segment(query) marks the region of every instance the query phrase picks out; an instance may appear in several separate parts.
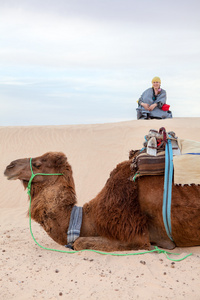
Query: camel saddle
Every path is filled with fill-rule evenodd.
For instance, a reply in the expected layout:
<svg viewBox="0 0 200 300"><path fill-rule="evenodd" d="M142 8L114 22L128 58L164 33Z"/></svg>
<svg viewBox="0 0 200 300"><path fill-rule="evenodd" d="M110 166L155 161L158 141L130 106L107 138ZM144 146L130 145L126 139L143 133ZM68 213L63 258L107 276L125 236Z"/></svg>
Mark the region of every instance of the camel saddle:
<svg viewBox="0 0 200 300"><path fill-rule="evenodd" d="M173 155L180 155L180 149L178 143L178 139L174 132L166 132L165 128L161 127L159 131L152 129L150 130L148 135L145 136L145 141L143 145L144 146L136 157L134 157L132 163L132 167L136 168L136 173L134 177L134 181L138 176L151 175L164 175L165 169L165 147L168 139L171 140Z"/></svg>
<svg viewBox="0 0 200 300"><path fill-rule="evenodd" d="M145 136L145 141L143 145L144 146L136 157L133 158L131 166L136 169L136 173L133 178L134 181L138 176L153 175L164 175L165 171L165 150L166 144L168 139L170 139L172 147L173 155L174 179L174 184L193 184L200 185L200 142L190 140L186 140L177 138L174 132L170 132L166 133L165 129L162 128L158 131L154 130L150 130L148 135Z"/></svg>

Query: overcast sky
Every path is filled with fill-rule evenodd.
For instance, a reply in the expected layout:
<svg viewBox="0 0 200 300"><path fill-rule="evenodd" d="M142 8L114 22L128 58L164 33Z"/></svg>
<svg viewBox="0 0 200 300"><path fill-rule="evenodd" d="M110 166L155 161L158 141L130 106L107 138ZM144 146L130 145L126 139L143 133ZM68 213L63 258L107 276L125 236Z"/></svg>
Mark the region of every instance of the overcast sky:
<svg viewBox="0 0 200 300"><path fill-rule="evenodd" d="M122 121L136 119L137 100L143 91L151 86L151 79L155 76L161 77L163 87L167 92L167 101L170 105L174 117L200 117L200 0L170 0L166 1L148 0L52 0L0 0L0 126L33 125L52 125L98 123Z"/></svg>

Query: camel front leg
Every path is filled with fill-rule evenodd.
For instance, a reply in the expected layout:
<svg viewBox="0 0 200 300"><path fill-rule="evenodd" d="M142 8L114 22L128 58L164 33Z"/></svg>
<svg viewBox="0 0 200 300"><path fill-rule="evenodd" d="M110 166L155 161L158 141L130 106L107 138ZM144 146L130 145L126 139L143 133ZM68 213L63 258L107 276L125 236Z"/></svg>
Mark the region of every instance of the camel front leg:
<svg viewBox="0 0 200 300"><path fill-rule="evenodd" d="M136 243L138 242L130 243L126 243L114 240L110 240L106 238L102 237L79 237L74 243L74 250L79 250L90 249L108 252L115 251L126 251L144 249L150 250L150 243Z"/></svg>

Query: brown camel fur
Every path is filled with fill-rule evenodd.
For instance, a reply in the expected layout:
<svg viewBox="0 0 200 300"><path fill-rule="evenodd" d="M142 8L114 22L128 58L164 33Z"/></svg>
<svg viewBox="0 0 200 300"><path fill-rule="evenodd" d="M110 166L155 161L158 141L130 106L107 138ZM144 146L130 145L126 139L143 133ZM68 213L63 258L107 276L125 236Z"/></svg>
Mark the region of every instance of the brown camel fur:
<svg viewBox="0 0 200 300"><path fill-rule="evenodd" d="M97 196L89 202L83 205L83 219L80 237L74 242L74 250L87 249L93 249L105 251L110 251L138 249L150 249L151 244L168 249L172 249L176 246L182 247L187 246L195 246L200 245L200 186L181 186L173 185L172 190L172 195L171 218L173 242L169 239L166 233L162 217L162 205L164 176L146 176L138 178L135 182L131 181L130 177L134 175L134 170L130 168L132 159L119 163L111 173L109 178L103 188ZM63 245L67 244L67 230L69 225L70 215L72 208L76 203L75 187L71 167L68 162L66 157L63 153L55 152L50 152L32 159L32 166L34 174L39 173L60 173L64 174L60 176L55 175L49 176L38 175L34 177L31 187L31 217L42 226L52 239L58 243ZM7 167L4 174L9 179L20 179L26 189L31 176L30 163L29 158L15 160ZM137 155L137 151L130 151L131 157Z"/></svg>

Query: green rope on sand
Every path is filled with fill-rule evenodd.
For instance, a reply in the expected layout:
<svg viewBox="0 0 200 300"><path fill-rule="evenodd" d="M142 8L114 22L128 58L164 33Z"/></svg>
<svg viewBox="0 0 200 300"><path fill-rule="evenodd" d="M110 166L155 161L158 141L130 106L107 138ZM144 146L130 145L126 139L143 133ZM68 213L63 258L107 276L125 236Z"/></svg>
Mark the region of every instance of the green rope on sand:
<svg viewBox="0 0 200 300"><path fill-rule="evenodd" d="M80 252L88 251L89 252L93 252L104 255L119 256L129 256L146 254L156 252L159 254L163 253L164 254L166 255L167 259L171 260L176 262L181 261L188 257L192 255L192 253L189 254L179 259L174 259L169 257L169 254L176 255L180 255L180 254L168 252L168 251L161 249L159 249L156 245L154 250L140 252L134 253L114 253L106 252L90 249L86 249L75 251L77 250L71 250L69 251L57 249L48 248L41 245L37 242L34 236L32 231L31 220L31 197L30 197L29 216L29 226L31 235L36 244L41 248L45 250L47 250L57 252L72 254Z"/></svg>
<svg viewBox="0 0 200 300"><path fill-rule="evenodd" d="M36 244L42 249L57 252L66 253L70 254L87 251L89 252L93 252L104 255L119 256L126 256L139 255L151 253L156 252L160 254L162 253L166 255L167 259L171 260L176 262L181 261L188 257L192 255L192 253L189 254L179 259L174 259L170 258L168 254L176 255L180 255L181 254L173 253L169 252L162 249L159 249L156 245L154 250L140 252L134 253L114 253L106 252L90 249L86 249L75 251L77 250L70 250L70 251L55 249L48 248L41 245L37 242L34 236L32 231L31 220L31 183L33 179L36 175L64 175L60 173L50 174L40 173L34 174L32 170L31 159L30 160L30 164L32 175L29 181L27 188L27 192L29 196L30 201L29 202L29 226L31 235Z"/></svg>

